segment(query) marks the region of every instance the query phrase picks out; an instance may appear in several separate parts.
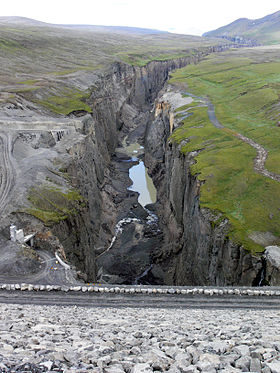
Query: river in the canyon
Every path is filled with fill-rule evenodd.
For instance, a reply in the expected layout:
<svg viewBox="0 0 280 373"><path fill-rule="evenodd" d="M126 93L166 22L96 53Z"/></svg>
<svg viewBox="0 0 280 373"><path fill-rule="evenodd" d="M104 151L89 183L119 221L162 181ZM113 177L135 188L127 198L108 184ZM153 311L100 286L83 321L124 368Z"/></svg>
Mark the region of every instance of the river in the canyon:
<svg viewBox="0 0 280 373"><path fill-rule="evenodd" d="M138 158L141 154L142 155L144 150L142 146L137 143L129 145L126 149L126 153L131 156L132 161L139 161L139 163L131 167L129 171L129 176L132 181L132 185L128 189L139 193L138 202L144 207L149 204L156 202L156 197L157 195L155 187L151 178L148 173L143 161Z"/></svg>

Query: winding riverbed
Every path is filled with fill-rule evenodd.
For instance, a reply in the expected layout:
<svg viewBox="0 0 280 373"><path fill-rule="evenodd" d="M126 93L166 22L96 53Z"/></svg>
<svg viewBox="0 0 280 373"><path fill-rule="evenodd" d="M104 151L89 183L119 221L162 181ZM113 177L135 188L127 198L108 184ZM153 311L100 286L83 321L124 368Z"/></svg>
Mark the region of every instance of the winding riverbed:
<svg viewBox="0 0 280 373"><path fill-rule="evenodd" d="M153 251L160 243L162 233L159 227L158 221L158 217L155 213L152 204L156 202L157 196L155 187L142 160L144 155L144 147L137 142L131 143L127 143L125 138L122 147L118 148L119 162L119 169L129 173L125 185L127 189L126 197L119 211L119 219L115 227L115 233L108 247L97 256L98 276L98 281L110 283L143 284L157 283L158 279L153 276Z"/></svg>
<svg viewBox="0 0 280 373"><path fill-rule="evenodd" d="M134 143L124 147L126 154L131 157L130 162L138 162L138 164L132 166L129 170L129 176L133 184L127 189L139 193L138 202L144 207L149 204L155 203L157 195L155 187L151 178L148 174L147 170L141 158L144 152L144 147L137 143Z"/></svg>
<svg viewBox="0 0 280 373"><path fill-rule="evenodd" d="M129 176L133 183L128 189L139 193L138 201L143 207L149 204L156 202L156 190L152 180L148 174L145 166L143 161L140 161L140 163L130 168L129 172Z"/></svg>

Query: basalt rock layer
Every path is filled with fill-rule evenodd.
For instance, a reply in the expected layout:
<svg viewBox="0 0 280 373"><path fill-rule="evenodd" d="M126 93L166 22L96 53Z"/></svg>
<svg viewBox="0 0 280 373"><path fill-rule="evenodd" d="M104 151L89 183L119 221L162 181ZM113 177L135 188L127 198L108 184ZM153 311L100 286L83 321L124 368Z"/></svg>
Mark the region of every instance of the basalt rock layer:
<svg viewBox="0 0 280 373"><path fill-rule="evenodd" d="M126 191L129 184L128 171L123 168L120 176L116 151L125 137L145 145L145 160L158 192L158 201L155 207L163 234L163 243L158 241L147 255L152 261L151 278L156 279L156 284L197 285L250 285L255 281L262 269L262 261L252 256L228 239L228 222L224 221L216 225L212 225L213 219L211 212L199 208L199 191L200 185L195 176L190 174L189 167L193 160L193 154L184 156L176 146L169 143L168 138L173 129L174 116L168 105L155 106L156 119L151 109L171 70L199 61L206 54L227 48L223 46L210 48L193 56L169 61L154 61L143 67L137 67L117 62L105 73L100 76L90 88L91 94L86 103L92 108L92 113L79 118L81 124L73 138L73 142L66 147L61 143L57 150L60 158L59 166L69 178L71 186L80 191L85 202L76 208L76 213L47 228L25 214L18 214L18 219L24 227L32 222L38 232L37 243L44 248L61 249L66 258L84 274L83 278L88 281L96 281L99 268L96 264L97 257L108 249L115 232L115 226L119 220L125 218L132 208L140 209L137 203L137 195ZM111 274L118 276L126 271L122 268ZM108 257L108 261L115 260L117 265L119 257L115 256ZM142 264L136 263L135 268L140 270ZM114 263L110 263L110 268L117 268ZM129 274L135 270L130 268Z"/></svg>
<svg viewBox="0 0 280 373"><path fill-rule="evenodd" d="M68 156L63 166L73 186L80 191L86 202L86 206L81 208L79 213L52 226L51 232L56 236L63 247L67 259L85 274L84 278L90 281L96 281L97 275L95 260L98 255L107 249L114 234L114 228L119 219L123 218L129 207L126 200L129 196L126 189L128 181L128 174L124 177L125 181L120 182L114 162L115 150L120 143L123 137L136 131L139 142L143 138L146 125L150 118L151 107L159 91L168 77L169 70L181 67L198 60L201 56L180 59L173 61L152 62L144 67L134 67L120 63L115 64L94 83L88 103L92 107L93 113L82 118L83 125L80 131L81 139L72 146L67 149ZM130 204L137 202L136 193Z"/></svg>
<svg viewBox="0 0 280 373"><path fill-rule="evenodd" d="M201 182L190 171L190 167L194 161L195 152L184 154L180 152L180 147L168 140L173 128L174 116L169 104L159 101L156 106L155 119L149 123L146 133L145 144L145 160L158 192L158 211L163 231L164 241L162 247L156 252L154 271L160 271L164 279L164 283L169 284L183 285L187 284L194 285L259 285L258 278L262 269L262 262L260 258L252 255L244 250L240 245L236 244L229 239L229 222L225 219L220 222L210 210L200 208L199 198Z"/></svg>

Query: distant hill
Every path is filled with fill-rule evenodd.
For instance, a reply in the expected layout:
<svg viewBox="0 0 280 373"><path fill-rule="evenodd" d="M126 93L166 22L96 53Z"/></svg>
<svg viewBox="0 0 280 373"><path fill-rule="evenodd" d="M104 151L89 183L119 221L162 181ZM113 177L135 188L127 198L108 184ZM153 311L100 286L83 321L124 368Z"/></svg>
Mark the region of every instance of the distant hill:
<svg viewBox="0 0 280 373"><path fill-rule="evenodd" d="M0 24L13 24L29 26L45 26L50 24L46 23L28 18L24 17L11 16L9 17L0 17Z"/></svg>
<svg viewBox="0 0 280 373"><path fill-rule="evenodd" d="M278 11L259 19L252 20L245 18L241 18L227 25L206 33L202 36L209 37L216 37L223 38L239 42L250 41L263 44L280 44L280 11Z"/></svg>
<svg viewBox="0 0 280 373"><path fill-rule="evenodd" d="M105 33L103 32L120 33L141 34L158 34L169 33L166 31L162 31L154 29L139 28L135 27L117 26L112 26L92 25L73 25L69 24L71 25L59 25L63 27L68 27L78 29L84 29L91 30L95 32L100 32Z"/></svg>
<svg viewBox="0 0 280 373"><path fill-rule="evenodd" d="M199 53L205 53L215 47L220 48L226 48L228 44L226 40L203 38L199 36L180 35L141 28L106 26L76 25L58 25L46 23L23 17L0 17L0 108L3 87L7 87L7 93L13 97L18 94L28 98L36 96L41 102L43 97L50 95L59 97L74 86L79 90L88 85L88 78L93 82L99 72L105 70L112 64L116 62L122 62L132 65L143 66L154 60L165 60L182 58L190 58Z"/></svg>
<svg viewBox="0 0 280 373"><path fill-rule="evenodd" d="M169 32L152 29L140 28L136 27L116 26L91 25L67 24L52 24L39 21L24 17L18 17L14 16L12 17L0 17L0 24L4 25L7 24L15 24L18 26L31 26L44 27L48 26L48 27L80 29L97 32L106 33L113 33L137 34L141 35L146 34L161 34Z"/></svg>

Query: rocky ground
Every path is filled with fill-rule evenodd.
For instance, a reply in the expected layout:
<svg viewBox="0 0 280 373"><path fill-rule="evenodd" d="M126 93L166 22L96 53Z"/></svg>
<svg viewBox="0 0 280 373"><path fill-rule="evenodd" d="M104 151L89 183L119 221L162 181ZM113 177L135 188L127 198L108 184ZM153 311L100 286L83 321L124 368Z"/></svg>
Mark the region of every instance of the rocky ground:
<svg viewBox="0 0 280 373"><path fill-rule="evenodd" d="M280 372L280 332L278 323L280 311L232 310L166 309L102 308L56 307L0 305L0 372L45 372L49 371L64 372L98 372L113 373L130 372L134 373L151 372L193 373L198 372L254 372L273 373Z"/></svg>

